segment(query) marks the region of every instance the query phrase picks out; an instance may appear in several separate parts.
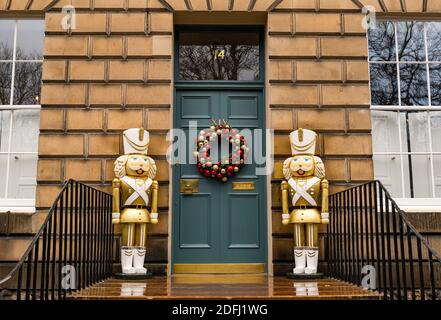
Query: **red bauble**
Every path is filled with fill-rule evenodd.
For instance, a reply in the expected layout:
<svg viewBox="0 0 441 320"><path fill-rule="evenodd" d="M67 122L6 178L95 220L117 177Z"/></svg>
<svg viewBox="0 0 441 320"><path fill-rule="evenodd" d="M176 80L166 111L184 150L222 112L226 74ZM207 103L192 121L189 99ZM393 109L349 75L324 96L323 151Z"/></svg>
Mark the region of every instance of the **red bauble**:
<svg viewBox="0 0 441 320"><path fill-rule="evenodd" d="M212 175L216 175L217 173L217 171L216 170L212 170L211 173Z"/></svg>
<svg viewBox="0 0 441 320"><path fill-rule="evenodd" d="M229 171L227 172L233 172L234 169L233 166L228 166L227 170Z"/></svg>
<svg viewBox="0 0 441 320"><path fill-rule="evenodd" d="M197 163L197 167L200 168L202 167L202 165L199 161L199 163Z"/></svg>
<svg viewBox="0 0 441 320"><path fill-rule="evenodd" d="M219 179L220 179L224 176L220 173L219 174L218 173L216 177Z"/></svg>
<svg viewBox="0 0 441 320"><path fill-rule="evenodd" d="M205 177L209 177L211 173L210 170L205 170L205 174L204 172Z"/></svg>
<svg viewBox="0 0 441 320"><path fill-rule="evenodd" d="M204 169L202 167L201 169L200 167L199 172L203 174L204 173Z"/></svg>
<svg viewBox="0 0 441 320"><path fill-rule="evenodd" d="M227 172L227 176L230 177L232 176L232 173L231 172Z"/></svg>

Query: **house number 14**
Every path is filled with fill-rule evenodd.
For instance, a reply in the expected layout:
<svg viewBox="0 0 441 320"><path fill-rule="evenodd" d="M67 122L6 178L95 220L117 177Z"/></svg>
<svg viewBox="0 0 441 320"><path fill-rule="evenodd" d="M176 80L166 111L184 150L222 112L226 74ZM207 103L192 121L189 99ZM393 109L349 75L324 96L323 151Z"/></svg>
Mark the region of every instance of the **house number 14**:
<svg viewBox="0 0 441 320"><path fill-rule="evenodd" d="M218 49L214 51L214 58L215 60L219 59L220 60L224 60L225 56L225 49L219 50Z"/></svg>

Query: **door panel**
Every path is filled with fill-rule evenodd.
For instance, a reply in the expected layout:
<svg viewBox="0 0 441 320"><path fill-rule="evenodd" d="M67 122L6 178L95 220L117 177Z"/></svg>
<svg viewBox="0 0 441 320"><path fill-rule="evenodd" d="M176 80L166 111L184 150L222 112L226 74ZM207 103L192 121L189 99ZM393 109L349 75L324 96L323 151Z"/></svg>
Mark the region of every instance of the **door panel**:
<svg viewBox="0 0 441 320"><path fill-rule="evenodd" d="M258 120L258 105L257 96L241 95L235 94L227 96L228 116L229 119L249 119Z"/></svg>
<svg viewBox="0 0 441 320"><path fill-rule="evenodd" d="M259 199L258 194L254 193L254 194L247 193L245 194L229 194L229 198L228 203L229 203L228 218L228 231L229 235L228 244L228 248L260 248L259 237Z"/></svg>
<svg viewBox="0 0 441 320"><path fill-rule="evenodd" d="M188 160L192 157L192 150L187 150L187 163L175 165L173 171L174 181L173 230L172 234L173 240L172 259L174 263L248 263L252 262L265 263L267 234L266 223L265 177L256 175L254 163L245 165L235 176L225 183L216 180L203 177L196 169L196 164L188 164ZM178 90L176 94L175 117L175 127L188 132L189 121L198 120L198 131L209 127L212 119L227 119L232 127L239 129L248 129L263 128L263 96L261 91L189 90ZM199 192L188 195L179 192L179 179L199 179ZM233 190L231 182L250 182L255 184L255 190Z"/></svg>
<svg viewBox="0 0 441 320"><path fill-rule="evenodd" d="M181 117L184 119L210 119L213 112L213 96L207 95L203 93L199 93L199 94L195 92L194 95L185 95L180 97L181 101L180 100L181 110Z"/></svg>
<svg viewBox="0 0 441 320"><path fill-rule="evenodd" d="M210 216L205 213L213 210L212 205L211 194L199 194L191 196L183 197L181 202L180 215L180 224L179 228L180 234L180 248L210 248L212 236L211 233L211 222Z"/></svg>

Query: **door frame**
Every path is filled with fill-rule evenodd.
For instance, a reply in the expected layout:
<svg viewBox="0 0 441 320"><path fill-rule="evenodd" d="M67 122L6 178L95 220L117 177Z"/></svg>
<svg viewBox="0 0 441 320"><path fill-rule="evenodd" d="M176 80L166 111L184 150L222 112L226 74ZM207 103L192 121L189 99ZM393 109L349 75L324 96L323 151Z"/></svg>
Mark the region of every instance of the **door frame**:
<svg viewBox="0 0 441 320"><path fill-rule="evenodd" d="M217 90L260 91L262 94L262 128L264 131L267 127L266 108L266 96L265 92L266 84L266 69L265 26L261 25L209 25L175 25L174 31L173 50L173 69L172 118L173 128L175 128L178 120L175 110L177 90L209 90L213 91ZM232 80L178 80L179 70L179 32L184 31L200 31L198 30L211 31L253 31L259 33L259 80L252 81ZM168 268L167 269L167 275L173 274L174 259L173 250L174 236L173 232L174 228L174 215L179 211L177 197L180 192L178 183L175 183L178 174L176 165L171 165L170 197L169 204L170 209L169 214ZM271 216L270 207L268 201L268 176L263 176L263 201L265 205L263 209L265 229L267 230L265 239L263 244L265 255L264 263L265 267L265 272L269 274L273 271L269 259L271 233L269 228ZM265 138L265 153L267 153L268 143Z"/></svg>

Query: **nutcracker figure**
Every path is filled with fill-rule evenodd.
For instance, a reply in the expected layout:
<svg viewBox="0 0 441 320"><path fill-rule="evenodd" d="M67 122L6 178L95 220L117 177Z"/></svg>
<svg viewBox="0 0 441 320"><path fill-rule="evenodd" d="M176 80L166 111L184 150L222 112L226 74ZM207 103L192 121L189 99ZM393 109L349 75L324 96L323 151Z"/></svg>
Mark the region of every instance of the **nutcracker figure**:
<svg viewBox="0 0 441 320"><path fill-rule="evenodd" d="M328 203L328 182L325 178L325 172L324 165L321 159L314 155L317 135L314 131L303 129L299 129L290 134L291 149L293 156L285 160L283 164L283 174L286 180L282 182L281 186L282 194L282 222L284 225L293 224L294 228L294 251L295 267L293 270L294 275L303 274L316 274L318 261L318 228L319 224L325 224L329 223Z"/></svg>
<svg viewBox="0 0 441 320"><path fill-rule="evenodd" d="M123 131L123 139L124 155L120 156L115 162L114 170L116 178L113 181L113 205L112 222L115 224L121 224L122 234L121 260L122 270L122 274L146 274L147 270L144 267L144 261L146 252L147 226L148 223L156 224L158 221L157 205L158 197L158 183L155 179L157 167L153 159L147 156L147 152L149 143L149 133L143 129L134 128ZM149 213L148 206L151 209Z"/></svg>

